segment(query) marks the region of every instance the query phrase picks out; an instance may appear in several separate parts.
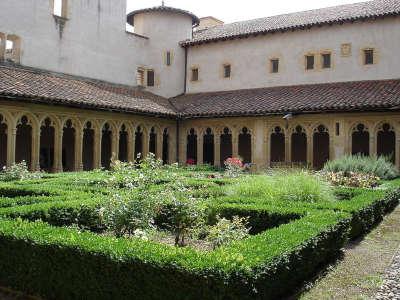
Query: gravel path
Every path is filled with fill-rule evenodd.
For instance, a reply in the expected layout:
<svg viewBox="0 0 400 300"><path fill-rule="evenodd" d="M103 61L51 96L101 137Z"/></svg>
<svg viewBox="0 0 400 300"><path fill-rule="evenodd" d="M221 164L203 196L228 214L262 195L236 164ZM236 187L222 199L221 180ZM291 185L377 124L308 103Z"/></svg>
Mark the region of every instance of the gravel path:
<svg viewBox="0 0 400 300"><path fill-rule="evenodd" d="M391 300L393 299L400 300L400 249L399 249L393 260L391 266L387 269L384 280L383 284L380 288L375 299L380 300Z"/></svg>

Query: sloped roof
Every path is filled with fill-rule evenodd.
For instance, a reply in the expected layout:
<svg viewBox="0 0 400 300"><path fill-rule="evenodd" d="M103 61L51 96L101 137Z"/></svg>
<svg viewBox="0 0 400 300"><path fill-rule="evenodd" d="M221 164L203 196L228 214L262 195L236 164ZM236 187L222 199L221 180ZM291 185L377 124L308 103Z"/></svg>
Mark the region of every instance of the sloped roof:
<svg viewBox="0 0 400 300"><path fill-rule="evenodd" d="M366 2L350 4L287 14L280 15L239 22L217 26L203 30L195 31L192 39L181 42L182 46L187 46L224 40L247 37L254 35L310 28L315 26L319 26L333 24L338 24L360 20L364 20L388 16L400 15L400 0L376 0Z"/></svg>
<svg viewBox="0 0 400 300"><path fill-rule="evenodd" d="M400 109L400 79L394 80L365 81L286 86L228 91L181 95L170 101L184 118L235 116L246 116L280 114L288 113L345 112Z"/></svg>
<svg viewBox="0 0 400 300"><path fill-rule="evenodd" d="M32 102L54 104L59 104L84 108L108 110L141 114L146 114L168 116L176 116L176 112L170 104L169 100L151 93L142 91L134 87L114 84L106 82L46 71L24 67L4 65L0 65L0 95L23 98Z"/></svg>
<svg viewBox="0 0 400 300"><path fill-rule="evenodd" d="M161 5L163 6L158 6L154 7L141 9L130 12L127 16L127 21L130 25L134 26L134 19L135 15L143 13L154 12L171 12L186 15L192 18L192 22L193 26L197 26L198 25L200 21L198 17L192 13L188 11L172 7Z"/></svg>

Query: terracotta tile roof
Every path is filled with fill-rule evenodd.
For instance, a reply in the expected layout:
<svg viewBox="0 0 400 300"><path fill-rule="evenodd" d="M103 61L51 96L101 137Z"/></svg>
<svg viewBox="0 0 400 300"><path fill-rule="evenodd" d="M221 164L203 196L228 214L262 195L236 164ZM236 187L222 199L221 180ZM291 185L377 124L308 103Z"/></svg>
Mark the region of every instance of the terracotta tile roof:
<svg viewBox="0 0 400 300"><path fill-rule="evenodd" d="M281 114L290 112L294 113L339 112L366 111L400 109L400 80L365 81L287 86L265 88L215 92L182 95L170 100L180 113L183 118L235 116Z"/></svg>
<svg viewBox="0 0 400 300"><path fill-rule="evenodd" d="M239 38L251 36L259 34L263 34L293 30L310 28L314 26L320 26L330 24L339 24L343 23L395 15L400 15L400 0L376 0L365 2L331 7L281 15L222 25L203 30L200 30L194 33L193 39L181 42L182 46L187 46L205 43L222 40Z"/></svg>
<svg viewBox="0 0 400 300"><path fill-rule="evenodd" d="M127 23L133 26L134 26L134 19L135 15L142 13L153 12L171 12L186 15L192 18L192 22L193 26L197 26L199 24L200 20L197 16L192 13L188 11L172 7L161 5L163 6L158 6L154 7L141 9L130 12L127 16Z"/></svg>
<svg viewBox="0 0 400 300"><path fill-rule="evenodd" d="M111 110L123 112L169 116L176 116L176 112L167 99L155 95L129 86L113 84L105 82L56 73L30 68L5 65L0 65L0 96L16 97L33 102L43 103L58 104L94 109Z"/></svg>

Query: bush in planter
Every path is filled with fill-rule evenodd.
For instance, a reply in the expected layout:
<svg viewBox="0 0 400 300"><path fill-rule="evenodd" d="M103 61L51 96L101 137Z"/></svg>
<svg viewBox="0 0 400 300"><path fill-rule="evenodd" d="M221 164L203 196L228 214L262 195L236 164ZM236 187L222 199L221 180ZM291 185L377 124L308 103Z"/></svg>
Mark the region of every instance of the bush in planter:
<svg viewBox="0 0 400 300"><path fill-rule="evenodd" d="M348 172L361 173L372 174L382 179L392 179L398 176L398 172L392 162L386 157L380 157L356 155L348 155L342 157L326 163L324 167L323 171L328 172L332 172L336 173L339 172L350 173Z"/></svg>

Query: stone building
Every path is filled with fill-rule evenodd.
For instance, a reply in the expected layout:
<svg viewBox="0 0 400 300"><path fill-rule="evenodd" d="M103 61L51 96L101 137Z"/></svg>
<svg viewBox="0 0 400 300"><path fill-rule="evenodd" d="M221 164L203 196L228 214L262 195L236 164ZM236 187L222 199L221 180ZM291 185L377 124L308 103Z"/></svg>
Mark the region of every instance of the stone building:
<svg viewBox="0 0 400 300"><path fill-rule="evenodd" d="M126 15L126 0L19 0L1 0L0 5L0 166L7 166L25 159L32 170L59 171L89 170L109 166L111 158L132 162L138 153L154 153L168 163L174 162L221 165L228 156L239 156L256 168L285 164L299 164L319 168L328 160L347 154L389 155L398 168L400 164L400 61L398 57L400 46L400 0L378 0L226 24L213 17L199 18L187 11L164 6L134 11ZM126 31L126 22L135 27L133 32ZM55 9L58 1L62 9Z"/></svg>

